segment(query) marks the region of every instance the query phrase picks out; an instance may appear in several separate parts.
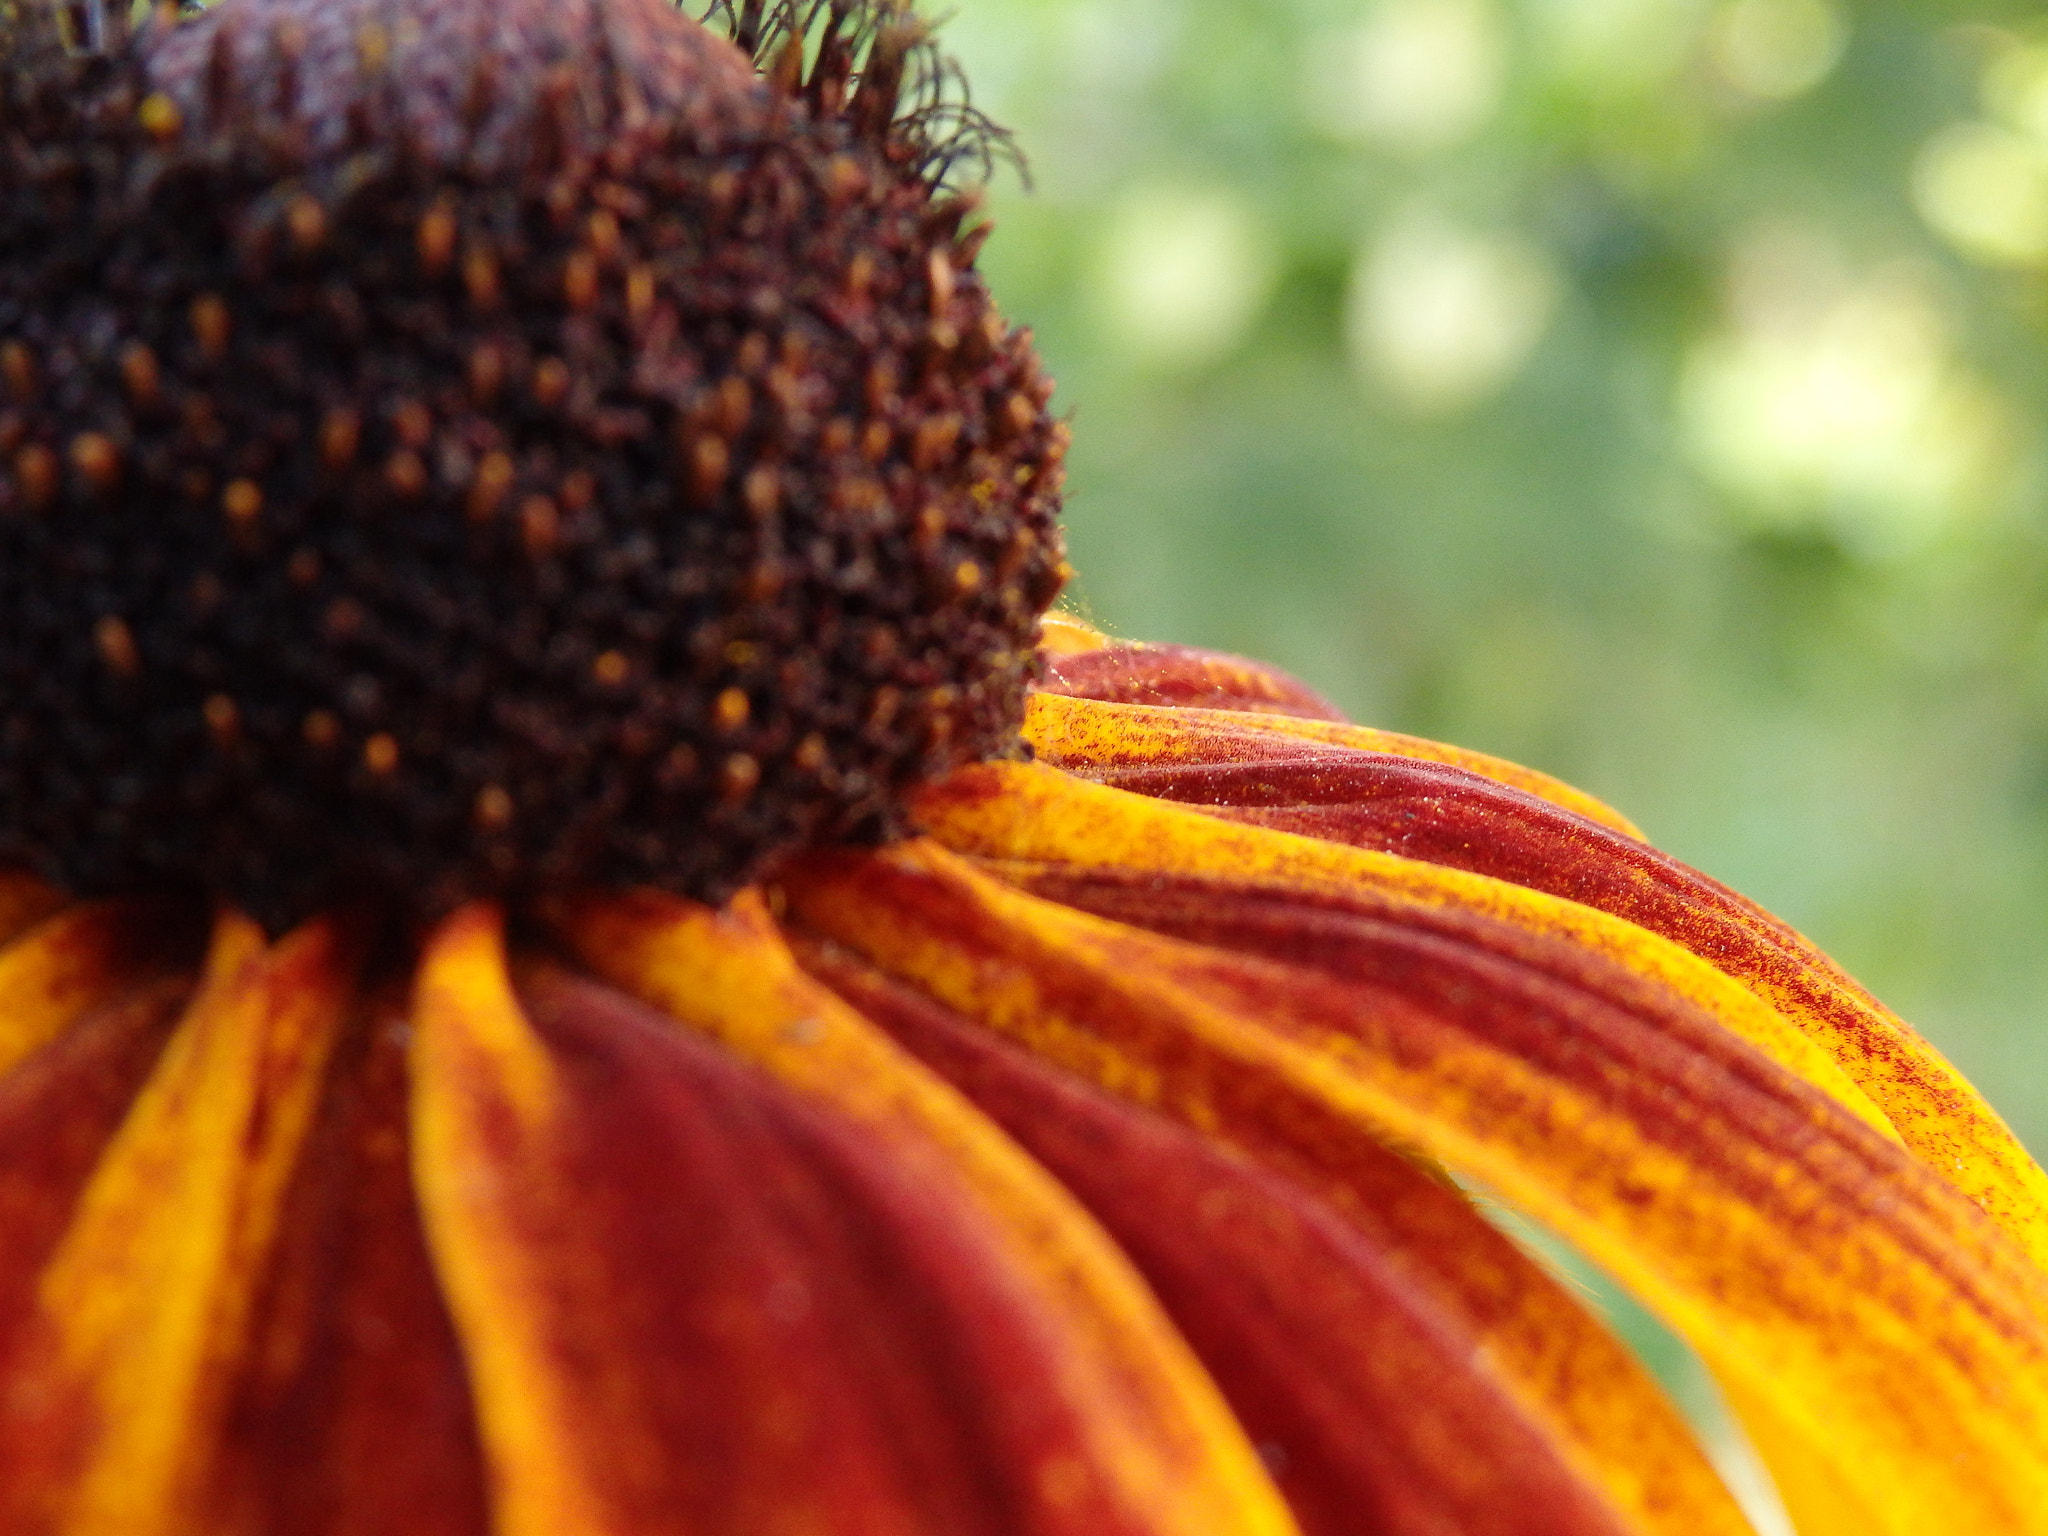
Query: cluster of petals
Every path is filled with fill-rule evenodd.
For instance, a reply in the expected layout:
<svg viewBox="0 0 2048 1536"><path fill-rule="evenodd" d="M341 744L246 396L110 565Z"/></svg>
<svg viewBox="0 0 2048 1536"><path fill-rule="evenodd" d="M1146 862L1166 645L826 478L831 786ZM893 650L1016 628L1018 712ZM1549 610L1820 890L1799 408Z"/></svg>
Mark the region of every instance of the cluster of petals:
<svg viewBox="0 0 2048 1536"><path fill-rule="evenodd" d="M274 939L240 916L136 898L76 903L24 876L0 882L0 1529L25 1535L690 1536L1720 1536L1750 1529L1677 1412L1574 1292L1482 1216L1471 1189L1516 1206L1607 1268L1701 1352L1806 1533L2048 1533L2048 1181L1972 1087L1909 1029L1784 924L1649 846L1612 810L1545 777L1486 757L1344 723L1301 685L1254 663L1167 647L1122 646L1056 618L1024 732L1034 760L979 763L923 789L907 840L805 854L718 911L653 891L575 894L527 911L473 903L406 943L361 912L332 912Z"/></svg>

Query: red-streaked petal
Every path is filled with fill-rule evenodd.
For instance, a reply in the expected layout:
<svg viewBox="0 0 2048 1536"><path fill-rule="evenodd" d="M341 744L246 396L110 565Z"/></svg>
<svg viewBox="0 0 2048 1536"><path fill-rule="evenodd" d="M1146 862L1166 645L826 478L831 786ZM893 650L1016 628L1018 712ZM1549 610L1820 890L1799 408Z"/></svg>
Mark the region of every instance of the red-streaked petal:
<svg viewBox="0 0 2048 1536"><path fill-rule="evenodd" d="M66 898L54 888L37 878L18 871L0 869L0 946L5 944L66 904Z"/></svg>
<svg viewBox="0 0 2048 1536"><path fill-rule="evenodd" d="M1671 990L1881 1131L1893 1135L1887 1120L1818 1043L1746 988L1669 940L1583 905L1468 872L1223 821L1178 806L1093 785L1040 765L982 764L921 791L917 814L933 837L954 849L984 858L1072 864L1077 868L1276 881L1284 886L1341 897L1361 889L1428 908L1463 912L1568 943L1558 954L1586 951Z"/></svg>
<svg viewBox="0 0 2048 1536"><path fill-rule="evenodd" d="M1204 1136L1058 1072L827 944L805 949L804 963L993 1116L1102 1220L1142 1270L1214 1374L1310 1536L1349 1536L1362 1528L1392 1536L1529 1536L1627 1530L1693 1536L1749 1530L1670 1408L1638 1366L1545 1275L1438 1180L1362 1138L1354 1139L1333 1197Z"/></svg>
<svg viewBox="0 0 2048 1536"><path fill-rule="evenodd" d="M571 907L562 923L585 956L663 1010L541 967L525 980L530 1014L512 993L491 914L473 910L450 921L430 947L416 1000L416 1160L430 1240L472 1368L503 1536L575 1531L830 1532L1287 1533L1293 1526L1208 1383L1093 1226L985 1121L797 969L757 906L744 900L726 914L656 898Z"/></svg>
<svg viewBox="0 0 2048 1536"><path fill-rule="evenodd" d="M1113 643L1098 649L1045 654L1045 678L1040 686L1049 694L1116 703L1241 711L1333 721L1344 718L1335 707L1303 683L1276 668L1243 657L1182 646Z"/></svg>
<svg viewBox="0 0 2048 1536"><path fill-rule="evenodd" d="M1043 761L1085 773L1105 767L1237 760L1286 759L1307 744L1408 757L1459 767L1526 792L1633 838L1642 835L1631 821L1592 796L1550 776L1492 756L1423 739L1345 723L1246 712L1106 703L1034 692L1029 702L1022 735Z"/></svg>
<svg viewBox="0 0 2048 1536"><path fill-rule="evenodd" d="M401 998L385 995L352 1020L335 1057L329 1088L284 1204L282 1224L255 1301L249 1344L223 1419L222 1446L197 1528L209 1533L257 1532L309 1536L482 1536L489 1529L481 1456L462 1358L426 1252L412 1184L407 1121L406 1018Z"/></svg>
<svg viewBox="0 0 2048 1536"><path fill-rule="evenodd" d="M1985 1535L2048 1531L2048 1281L1979 1210L1863 1122L1777 1068L1677 997L1638 1014L1564 981L1570 963L1543 970L1393 923L1351 936L1347 952L1324 971L1178 942L1046 903L1000 885L926 843L864 860L808 864L789 894L797 914L885 969L1067 1067L1202 1126L1256 1125L1260 1136L1298 1145L1358 1127L1419 1150L1499 1191L1606 1265L1734 1381L1767 1399L1816 1457L1858 1488L1866 1530L1902 1536L1955 1528Z"/></svg>
<svg viewBox="0 0 2048 1536"><path fill-rule="evenodd" d="M252 1298L280 1220L280 1208L318 1099L328 1054L347 1004L350 970L334 927L316 922L268 950L253 926L230 916L218 922L203 982L78 1198L72 1218L37 1281L35 1310L11 1365L0 1496L13 1503L5 1528L144 1536L186 1530L214 1463L227 1393L246 1355Z"/></svg>
<svg viewBox="0 0 2048 1536"><path fill-rule="evenodd" d="M14 1366L27 1324L35 1309L38 1278L71 1220L79 1194L144 1081L192 991L191 979L168 975L127 990L73 1022L49 1044L0 1079L0 1382L0 1483L9 1475L22 1450L12 1424L35 1415L40 1382L16 1376Z"/></svg>
<svg viewBox="0 0 2048 1536"><path fill-rule="evenodd" d="M2017 1234L2038 1263L2048 1266L2048 1179L1980 1093L1915 1031L1876 1001L1803 937L1744 898L1642 842L1538 798L1453 766L1251 732L1228 734L1198 725L1176 746L1165 726L1152 722L1138 745L1098 758L1068 757L1063 764L1095 782L1195 805L1229 819L1466 870L1569 899L1618 916L1680 944L1754 991L1821 1046L1924 1160Z"/></svg>
<svg viewBox="0 0 2048 1536"><path fill-rule="evenodd" d="M27 1059L91 1011L195 958L199 936L193 924L153 904L121 901L70 906L42 919L0 949L0 1076Z"/></svg>

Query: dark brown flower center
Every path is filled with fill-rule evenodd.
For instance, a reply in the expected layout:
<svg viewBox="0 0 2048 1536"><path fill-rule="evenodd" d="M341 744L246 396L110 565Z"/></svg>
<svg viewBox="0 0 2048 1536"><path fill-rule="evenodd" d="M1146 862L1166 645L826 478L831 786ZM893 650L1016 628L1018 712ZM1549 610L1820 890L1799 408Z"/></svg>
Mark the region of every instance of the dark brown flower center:
<svg viewBox="0 0 2048 1536"><path fill-rule="evenodd" d="M642 881L717 900L795 845L892 832L907 787L964 761L1013 751L1037 617L1058 589L1058 427L1028 341L994 312L958 223L892 108L908 21L853 7L809 81L761 82L742 53L655 0L228 0L195 22L147 32L110 56L79 57L18 31L0 91L0 851L84 892L182 884L231 897L276 923L361 892L427 910L473 894ZM854 36L889 110L847 88Z"/></svg>

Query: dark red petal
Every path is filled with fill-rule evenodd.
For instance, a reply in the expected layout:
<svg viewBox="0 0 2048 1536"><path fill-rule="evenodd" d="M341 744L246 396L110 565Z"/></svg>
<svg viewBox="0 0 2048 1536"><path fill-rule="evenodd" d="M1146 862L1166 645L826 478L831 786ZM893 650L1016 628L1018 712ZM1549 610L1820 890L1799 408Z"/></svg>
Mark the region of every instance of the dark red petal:
<svg viewBox="0 0 2048 1536"><path fill-rule="evenodd" d="M537 966L513 999L484 912L453 917L432 945L415 1002L418 1169L431 1246L471 1365L502 1532L587 1530L729 1536L798 1530L823 1536L1130 1536L1153 1532L1281 1535L1290 1527L1264 1479L1219 1519L1193 1525L1187 1489L1148 1478L1135 1487L1113 1455L1130 1450L1141 1473L1150 1457L1144 1348L1108 1363L1088 1358L1089 1330L1105 1322L1050 1292L966 1173L981 1154L934 1136L901 1111L861 1117L746 1062L672 1018L605 986ZM861 1024L785 960L808 1001L798 1015L761 1017L774 981L748 959L771 932L675 903L646 906L642 934L659 948L678 920L725 925L713 966L736 961L758 1006L729 1026L829 1064ZM622 967L638 964L630 913L585 922L578 941L610 932ZM901 1084L841 1084L876 1107ZM686 974L699 1000L719 982L695 967ZM1135 1419L1101 1418L1103 1390ZM927 1097L947 1091L905 1058ZM1216 1474L1197 1461L1185 1481L1198 1486Z"/></svg>
<svg viewBox="0 0 2048 1536"><path fill-rule="evenodd" d="M403 1001L385 997L351 1023L320 1113L286 1200L275 1252L258 1293L247 1353L225 1411L219 1462L207 1499L205 1529L296 1536L480 1536L489 1529L483 1473L464 1367L427 1255L411 1181Z"/></svg>
<svg viewBox="0 0 2048 1536"><path fill-rule="evenodd" d="M1351 1183L1350 1217L1300 1183L1199 1134L1067 1076L827 945L803 950L807 966L990 1114L1091 1209L1137 1264L1214 1375L1309 1536L1348 1536L1363 1529L1389 1536L1585 1536L1634 1528L1569 1461L1556 1424L1524 1402L1441 1275L1430 1272L1430 1250L1405 1252L1399 1228L1423 1201L1440 1224L1454 1205L1502 1272L1532 1270L1453 1193L1392 1155L1369 1150ZM1740 1528L1731 1506L1721 1511L1728 1529Z"/></svg>
<svg viewBox="0 0 2048 1536"><path fill-rule="evenodd" d="M1975 1088L1921 1038L1798 933L1742 896L1641 841L1535 794L1451 764L1196 721L1175 734L1168 723L1148 719L1115 749L1046 754L1091 781L1192 806L1231 820L1482 874L1608 912L1677 943L1751 989L1820 1044L1927 1164L1966 1192L2025 1243L2038 1262L2048 1262L2048 1180Z"/></svg>

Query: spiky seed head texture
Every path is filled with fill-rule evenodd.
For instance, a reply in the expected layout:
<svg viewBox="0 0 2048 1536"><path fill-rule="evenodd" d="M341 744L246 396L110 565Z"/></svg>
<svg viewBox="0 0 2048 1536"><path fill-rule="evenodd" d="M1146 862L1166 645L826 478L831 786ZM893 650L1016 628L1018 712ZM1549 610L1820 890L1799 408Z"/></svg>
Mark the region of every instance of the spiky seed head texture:
<svg viewBox="0 0 2048 1536"><path fill-rule="evenodd" d="M276 925L362 893L427 913L469 896L641 881L717 901L795 846L892 833L908 786L963 762L1014 752L1037 621L1064 577L1056 520L1064 435L1027 336L1003 322L974 268L966 200L937 186L932 144L898 108L923 33L896 7L832 2L807 74L802 36L741 38L773 49L765 78L737 46L656 0L228 0L193 20L158 22L89 55L48 27L15 25L0 77L0 851L84 893L179 885L231 898Z"/></svg>

